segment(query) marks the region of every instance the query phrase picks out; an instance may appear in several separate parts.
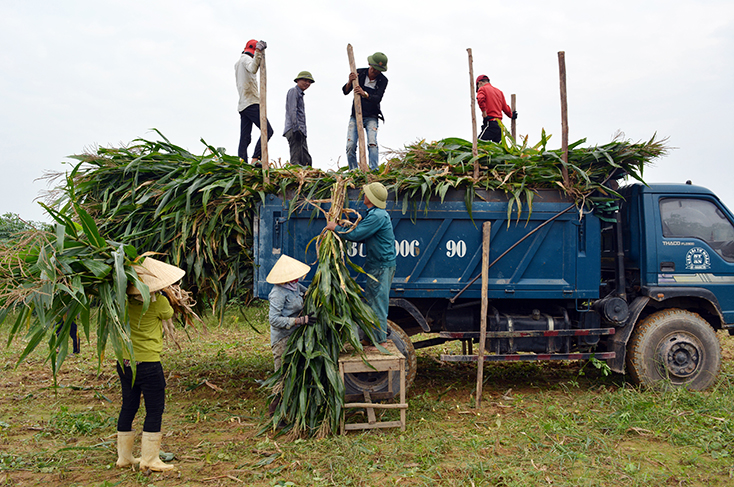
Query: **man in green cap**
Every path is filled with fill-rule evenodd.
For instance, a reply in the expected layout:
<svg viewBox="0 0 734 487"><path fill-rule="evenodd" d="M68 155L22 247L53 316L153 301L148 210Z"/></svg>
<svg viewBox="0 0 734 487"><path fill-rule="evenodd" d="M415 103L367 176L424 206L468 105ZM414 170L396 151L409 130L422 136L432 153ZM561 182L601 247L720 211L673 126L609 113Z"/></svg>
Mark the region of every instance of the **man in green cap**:
<svg viewBox="0 0 734 487"><path fill-rule="evenodd" d="M391 219L385 208L388 193L384 185L378 182L373 182L363 187L364 195L364 203L368 209L363 219L351 230L338 225L333 221L327 223L326 229L333 231L342 238L351 241L364 243L366 258L363 268L368 275L365 284L365 299L367 303L375 312L379 320L379 329L375 331L375 337L376 343L383 344L387 338L387 320L390 290L396 267L395 239Z"/></svg>
<svg viewBox="0 0 734 487"><path fill-rule="evenodd" d="M343 95L348 95L353 90L353 80L358 79L358 86L354 88L355 92L361 96L361 104L363 123L366 134L369 164L370 170L376 170L378 166L379 151L377 141L377 133L380 120L385 121L380 106L388 81L384 73L387 69L387 56L379 51L368 57L369 68L359 68L356 74L350 72L348 81L343 87ZM347 160L351 171L358 167L356 153L358 142L358 135L354 104L352 104L352 110L348 128L347 145Z"/></svg>
<svg viewBox="0 0 734 487"><path fill-rule="evenodd" d="M312 158L308 150L304 97L304 93L314 81L310 72L306 71L301 71L293 81L297 84L288 91L286 99L286 107L284 135L288 141L290 149L290 164L305 166L312 166Z"/></svg>

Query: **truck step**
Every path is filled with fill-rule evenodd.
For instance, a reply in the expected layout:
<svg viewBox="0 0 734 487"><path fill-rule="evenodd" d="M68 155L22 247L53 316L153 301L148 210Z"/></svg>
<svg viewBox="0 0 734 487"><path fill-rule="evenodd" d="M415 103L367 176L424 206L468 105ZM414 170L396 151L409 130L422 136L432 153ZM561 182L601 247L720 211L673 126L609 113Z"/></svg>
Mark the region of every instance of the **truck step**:
<svg viewBox="0 0 734 487"><path fill-rule="evenodd" d="M565 360L587 360L593 357L600 360L615 358L616 352L600 352L598 353L579 353L557 354L509 354L503 355L485 354L484 359L485 362L515 361L542 361ZM469 362L478 361L479 355L461 355L441 354L439 360L449 362Z"/></svg>
<svg viewBox="0 0 734 487"><path fill-rule="evenodd" d="M592 329L575 329L553 330L530 330L508 331L486 331L486 338L517 338L540 337L577 336L604 335L613 335L615 332L615 328L596 328ZM439 338L454 339L478 339L480 336L480 332L452 332L444 331L439 333Z"/></svg>

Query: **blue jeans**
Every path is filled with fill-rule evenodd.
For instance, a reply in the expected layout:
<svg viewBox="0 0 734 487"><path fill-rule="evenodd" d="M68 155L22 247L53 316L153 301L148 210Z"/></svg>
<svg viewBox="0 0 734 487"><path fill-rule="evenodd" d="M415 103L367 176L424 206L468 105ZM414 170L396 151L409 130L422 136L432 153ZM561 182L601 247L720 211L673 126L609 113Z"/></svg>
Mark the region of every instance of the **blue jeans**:
<svg viewBox="0 0 734 487"><path fill-rule="evenodd" d="M363 118L363 124L365 131L368 155L369 166L370 170L376 170L378 166L379 151L377 141L377 134L379 123L378 118ZM358 165L356 153L358 145L358 136L357 125L355 117L350 117L348 129L346 150L347 154L347 159L350 171L358 168Z"/></svg>
<svg viewBox="0 0 734 487"><path fill-rule="evenodd" d="M376 343L382 343L386 341L388 328L387 323L391 284L395 274L396 266L388 267L365 269L366 272L377 279L376 281L367 276L364 287L364 294L366 302L373 310L376 314L379 320L379 329L374 332Z"/></svg>

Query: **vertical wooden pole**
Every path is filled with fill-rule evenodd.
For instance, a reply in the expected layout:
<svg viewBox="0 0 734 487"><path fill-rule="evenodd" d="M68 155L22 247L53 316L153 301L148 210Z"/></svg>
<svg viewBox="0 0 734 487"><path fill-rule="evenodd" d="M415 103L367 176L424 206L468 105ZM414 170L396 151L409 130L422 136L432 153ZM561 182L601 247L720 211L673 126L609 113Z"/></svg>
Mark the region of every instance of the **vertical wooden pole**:
<svg viewBox="0 0 734 487"><path fill-rule="evenodd" d="M260 125L261 137L260 135L262 157L261 158L264 175L264 184L269 184L269 165L268 142L268 130L266 98L267 98L267 78L265 54L264 50L260 52L262 56L259 69L260 77L259 109L260 121Z"/></svg>
<svg viewBox="0 0 734 487"><path fill-rule="evenodd" d="M565 53L563 50L558 52L560 84L561 104L562 130L562 156L564 163L568 163L568 124L567 103L566 80ZM563 182L565 187L568 188L570 184L569 179L568 170L565 164L562 167Z"/></svg>
<svg viewBox="0 0 734 487"><path fill-rule="evenodd" d="M512 119L511 122L511 134L514 141L516 141L516 119ZM513 113L513 115L516 110L516 94L512 94L511 97L511 109Z"/></svg>
<svg viewBox="0 0 734 487"><path fill-rule="evenodd" d="M357 126L359 147L359 157L358 162L360 170L365 171L369 171L369 167L367 163L366 150L366 139L363 124L363 117L361 103L361 96L354 91L354 101L355 117ZM347 50L350 67L350 71L356 75L357 74L356 65L354 59L352 44L347 44ZM353 80L353 89L360 85L359 84L358 79Z"/></svg>
<svg viewBox="0 0 734 487"><path fill-rule="evenodd" d="M478 154L477 141L477 124L476 120L475 93L474 75L473 68L473 56L471 48L467 48L469 68L471 109L472 125L472 153L475 158ZM473 178L478 179L479 177L479 164L478 160L475 160Z"/></svg>
<svg viewBox="0 0 734 487"><path fill-rule="evenodd" d="M491 222L487 221L483 223L482 255L481 288L481 317L479 346L477 364L476 408L481 408L483 378L483 370L487 325L488 301L489 256L491 227Z"/></svg>

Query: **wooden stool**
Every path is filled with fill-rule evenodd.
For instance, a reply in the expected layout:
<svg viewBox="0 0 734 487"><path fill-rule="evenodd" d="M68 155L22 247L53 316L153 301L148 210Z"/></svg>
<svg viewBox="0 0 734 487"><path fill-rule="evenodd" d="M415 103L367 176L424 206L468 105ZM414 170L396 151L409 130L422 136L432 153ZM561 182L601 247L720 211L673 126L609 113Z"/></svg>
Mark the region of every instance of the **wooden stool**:
<svg viewBox="0 0 734 487"><path fill-rule="evenodd" d="M385 348L390 354L385 354L377 350L365 353L365 359L370 365L365 364L362 357L352 350L347 350L339 356L339 370L342 381L344 381L345 374L382 371L388 372L388 393L372 393L364 391L364 402L345 402L341 420L340 430L342 435L348 430L400 427L403 432L406 428L406 411L408 407L405 396L406 392L405 373L405 357L395 346L393 342L388 340ZM363 408L367 410L368 423L345 424L345 412L347 408ZM396 404L373 403L372 399L376 400L394 397L392 371L400 371L400 402ZM374 409L400 409L400 421L377 422ZM345 396L345 400L353 400L355 395Z"/></svg>

